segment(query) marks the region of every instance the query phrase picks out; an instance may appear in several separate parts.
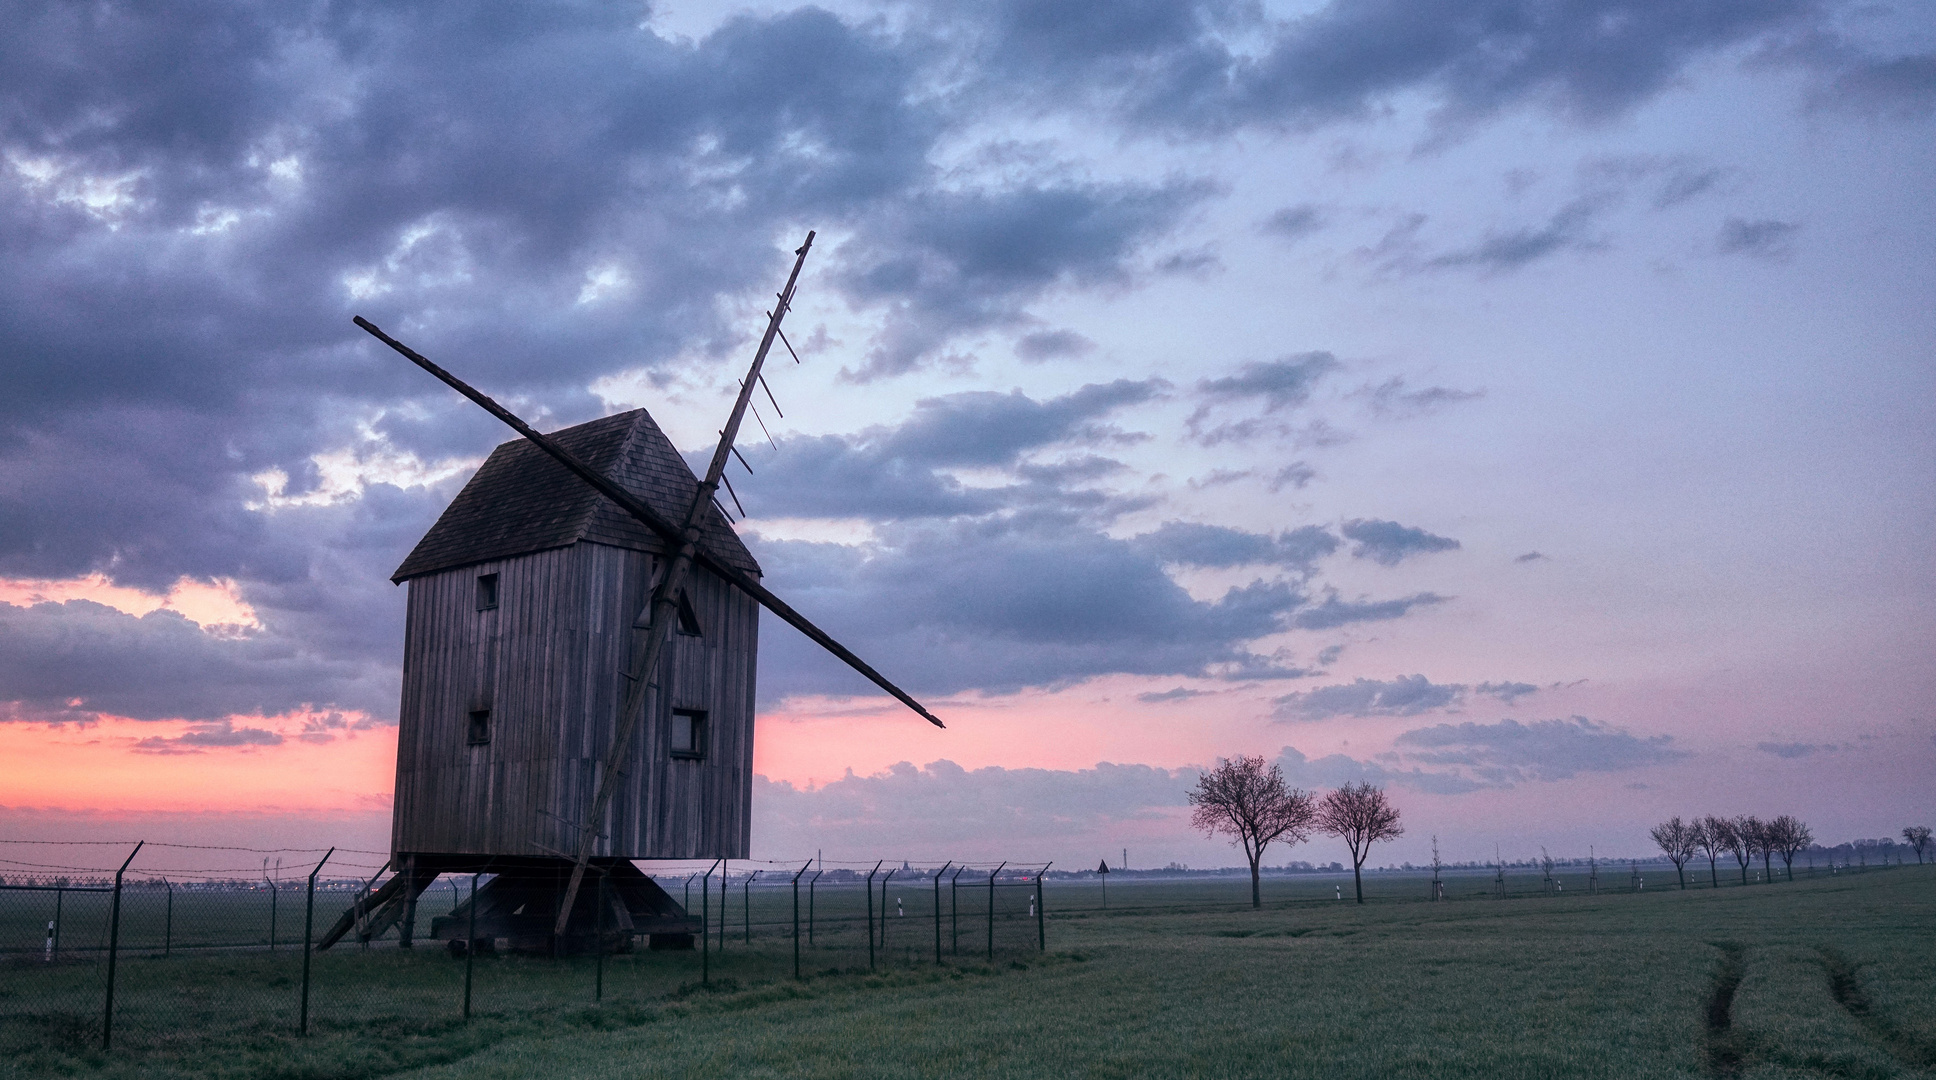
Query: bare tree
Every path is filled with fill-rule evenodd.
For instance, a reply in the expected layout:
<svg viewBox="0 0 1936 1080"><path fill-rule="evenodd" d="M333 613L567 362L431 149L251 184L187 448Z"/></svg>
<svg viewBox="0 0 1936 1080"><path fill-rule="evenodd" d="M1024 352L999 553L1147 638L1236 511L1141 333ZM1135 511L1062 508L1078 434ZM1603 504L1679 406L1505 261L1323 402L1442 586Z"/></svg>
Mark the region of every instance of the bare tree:
<svg viewBox="0 0 1936 1080"><path fill-rule="evenodd" d="M1324 831L1345 840L1354 858L1354 880L1357 902L1363 903L1361 869L1372 844L1397 838L1403 835L1399 811L1386 797L1381 789L1363 782L1347 785L1328 794L1318 807L1316 822Z"/></svg>
<svg viewBox="0 0 1936 1080"><path fill-rule="evenodd" d="M1709 815L1696 820L1692 826L1696 831L1696 842L1710 864L1711 887L1718 888L1718 873L1716 866L1720 854L1732 848L1731 832L1732 826L1730 820Z"/></svg>
<svg viewBox="0 0 1936 1080"><path fill-rule="evenodd" d="M1924 863L1924 850L1930 845L1932 834L1930 827L1926 826L1913 826L1903 829L1901 835L1913 848L1918 858L1919 866Z"/></svg>
<svg viewBox="0 0 1936 1080"><path fill-rule="evenodd" d="M1765 847L1782 856L1789 881L1793 882L1792 861L1795 855L1809 846L1813 841L1812 833L1806 824L1791 815L1782 815L1767 823L1764 832Z"/></svg>
<svg viewBox="0 0 1936 1080"><path fill-rule="evenodd" d="M1651 837L1676 867L1681 890L1686 890L1684 866L1697 852L1699 844L1698 829L1683 822L1679 816L1675 816L1651 829Z"/></svg>
<svg viewBox="0 0 1936 1080"><path fill-rule="evenodd" d="M1316 812L1314 794L1287 786L1277 765L1266 766L1263 757L1240 756L1235 759L1219 760L1217 767L1202 776L1187 798L1193 807L1192 824L1212 836L1221 831L1235 836L1245 851L1251 874L1253 908L1261 908L1260 863L1265 847L1277 840L1292 845L1308 839Z"/></svg>
<svg viewBox="0 0 1936 1080"><path fill-rule="evenodd" d="M1763 827L1759 819L1751 816L1740 816L1730 820L1730 849L1739 864L1743 886L1748 884L1747 869L1756 855L1760 853L1761 835Z"/></svg>

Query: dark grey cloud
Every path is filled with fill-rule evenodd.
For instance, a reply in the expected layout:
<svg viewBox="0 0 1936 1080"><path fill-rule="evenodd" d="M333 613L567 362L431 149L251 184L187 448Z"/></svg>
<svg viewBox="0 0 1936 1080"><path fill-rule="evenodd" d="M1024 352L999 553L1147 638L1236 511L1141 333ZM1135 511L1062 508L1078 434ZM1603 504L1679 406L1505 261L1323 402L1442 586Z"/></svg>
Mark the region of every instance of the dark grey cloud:
<svg viewBox="0 0 1936 1080"><path fill-rule="evenodd" d="M1417 674L1385 680L1356 679L1352 682L1283 695L1273 700L1274 714L1281 719L1312 721L1338 717L1411 716L1440 709L1457 710L1472 693L1494 697L1508 704L1539 689L1535 685L1517 682L1486 682L1475 685L1435 683ZM1329 663L1329 658L1320 656L1320 663Z"/></svg>
<svg viewBox="0 0 1936 1080"><path fill-rule="evenodd" d="M1883 58L1866 56L1851 58L1820 91L1821 99L1842 107L1872 113L1892 113L1909 117L1926 116L1936 109L1936 52Z"/></svg>
<svg viewBox="0 0 1936 1080"><path fill-rule="evenodd" d="M1548 560L1551 558L1538 551L1530 551L1517 556L1513 560L1515 563L1522 564Z"/></svg>
<svg viewBox="0 0 1936 1080"><path fill-rule="evenodd" d="M1018 338L1015 345L1016 355L1026 361L1036 361L1084 355L1096 347L1093 341L1074 331L1065 329L1033 332Z"/></svg>
<svg viewBox="0 0 1936 1080"><path fill-rule="evenodd" d="M1507 682L1483 682L1473 687L1474 692L1494 697L1510 705L1521 697L1537 692L1539 688L1535 685L1521 682L1505 681Z"/></svg>
<svg viewBox="0 0 1936 1080"><path fill-rule="evenodd" d="M1424 269L1452 269L1471 268L1486 272L1505 272L1515 270L1544 257L1568 250L1593 250L1604 246L1604 242L1593 236L1589 228L1610 203L1604 196L1589 195L1574 199L1559 208L1542 224L1492 232L1475 245L1445 252L1426 259L1421 264Z"/></svg>
<svg viewBox="0 0 1936 1080"><path fill-rule="evenodd" d="M1271 478L1267 487L1273 493L1277 493L1286 487L1301 490L1317 477L1316 471L1304 462L1300 461L1289 464L1278 470Z"/></svg>
<svg viewBox="0 0 1936 1080"><path fill-rule="evenodd" d="M1315 206L1308 203L1295 206L1282 208L1272 214L1261 223L1258 230L1267 235L1289 241L1299 240L1323 228L1325 223L1322 212Z"/></svg>
<svg viewBox="0 0 1936 1080"><path fill-rule="evenodd" d="M1370 519L1353 519L1340 526L1341 535L1355 544L1351 554L1356 558L1369 559L1385 566L1394 566L1409 556L1458 549L1462 546L1457 540L1432 534L1420 528L1405 526L1393 521Z"/></svg>
<svg viewBox="0 0 1936 1080"><path fill-rule="evenodd" d="M1269 674L1283 667L1248 650L1247 643L1285 629L1307 600L1293 582L1260 579L1209 601L1197 601L1163 571L1164 558L1136 539L1121 540L1060 516L1020 516L885 528L878 543L856 547L798 542L764 542L753 545L775 587L799 609L885 671L906 672L908 681L926 693L1062 684L1106 673L1197 676ZM800 692L857 693L862 685L803 638L773 624L763 636L762 693L774 696ZM1193 552L1189 558L1221 557L1213 552Z"/></svg>
<svg viewBox="0 0 1936 1080"><path fill-rule="evenodd" d="M1429 414L1450 405L1483 397L1484 390L1462 390L1437 386L1414 389L1409 386L1404 378L1395 376L1375 386L1365 386L1356 393L1366 399L1369 408L1378 415L1393 418L1407 418Z"/></svg>
<svg viewBox="0 0 1936 1080"><path fill-rule="evenodd" d="M1492 724L1442 724L1405 732L1394 741L1403 760L1425 765L1457 767L1463 774L1488 785L1503 786L1524 782L1566 780L1584 772L1616 772L1676 762L1691 756L1674 745L1671 735L1639 736L1611 725L1577 717L1522 723L1509 719Z"/></svg>
<svg viewBox="0 0 1936 1080"><path fill-rule="evenodd" d="M870 428L857 434L789 438L776 450L756 445L744 450L755 472L738 487L750 513L763 517L864 517L887 520L981 515L1049 499L1070 506L1071 490L1121 467L1115 461L1092 454L1056 464L1023 463L1023 455L1051 447L1096 447L1136 439L1101 421L1116 411L1153 400L1167 389L1160 379L1093 384L1042 402L1021 393L969 392L921 400L902 424ZM1005 487L967 487L951 469L1010 469L1017 482ZM1092 510L1111 500L1089 500Z"/></svg>
<svg viewBox="0 0 1936 1080"><path fill-rule="evenodd" d="M775 587L800 610L885 671L902 673L911 686L928 693L1066 684L1108 673L1249 679L1299 678L1311 672L1283 653L1254 652L1251 643L1293 628L1327 629L1359 622L1393 619L1443 598L1424 593L1389 601L1344 601L1331 591L1315 604L1306 589L1315 561L1334 548L1337 540L1314 526L1270 534L1175 522L1136 536L1116 538L1071 514L1029 512L885 526L873 543L854 545L758 540L753 545ZM860 682L802 638L772 623L763 638L762 693L771 699L792 693L863 693ZM1174 565L1217 568L1257 567L1262 576L1205 601L1192 597L1165 570Z"/></svg>
<svg viewBox="0 0 1936 1080"><path fill-rule="evenodd" d="M143 720L178 719L220 721L233 714L274 715L313 704L340 703L394 716L394 674L380 662L318 649L308 642L273 633L215 634L170 611L154 611L139 618L89 600L21 606L0 603L0 683L6 699L24 706L14 719L85 719L97 713Z"/></svg>
<svg viewBox="0 0 1936 1080"><path fill-rule="evenodd" d="M878 227L841 248L843 289L859 305L886 309L886 323L878 344L848 377L861 382L910 371L930 360L957 333L1022 323L1025 303L1060 286L1122 284L1130 279L1129 259L1147 242L1168 233L1184 212L1213 193L1204 183L1180 180L1160 185L1128 183L1063 184L1010 191L929 191L899 201L880 215Z"/></svg>
<svg viewBox="0 0 1936 1080"><path fill-rule="evenodd" d="M1234 375L1199 381L1197 388L1199 395L1209 401L1260 400L1268 412L1306 403L1319 379L1342 366L1331 353L1319 351L1299 354L1268 361L1244 363Z"/></svg>
<svg viewBox="0 0 1936 1080"><path fill-rule="evenodd" d="M1137 701L1150 704L1165 703L1187 700L1210 694L1210 691L1198 690L1179 686L1167 691L1138 693Z"/></svg>
<svg viewBox="0 0 1936 1080"><path fill-rule="evenodd" d="M1817 744L1794 742L1783 743L1771 742L1760 742L1755 745L1758 751L1786 759L1798 759L1836 751L1840 748L1833 744Z"/></svg>
<svg viewBox="0 0 1936 1080"><path fill-rule="evenodd" d="M1185 422L1190 436L1207 447L1226 442L1243 442L1265 434L1292 435L1290 425L1267 417L1306 404L1322 379L1343 366L1331 352L1313 351L1265 361L1246 362L1232 375L1200 380L1195 388L1200 403ZM1261 415L1229 420L1227 409L1261 406Z"/></svg>
<svg viewBox="0 0 1936 1080"><path fill-rule="evenodd" d="M1790 253L1789 241L1800 228L1799 224L1773 219L1750 220L1734 217L1724 222L1716 238L1716 250L1723 254L1740 255L1769 259L1781 259Z"/></svg>
<svg viewBox="0 0 1936 1080"><path fill-rule="evenodd" d="M1403 617L1416 608L1433 606L1446 602L1449 598L1426 592L1389 600L1377 601L1362 598L1351 601L1344 600L1333 590L1327 590L1323 600L1318 604L1301 609L1292 617L1291 624L1300 629L1317 630L1331 629L1358 622L1384 621Z"/></svg>
<svg viewBox="0 0 1936 1080"><path fill-rule="evenodd" d="M1340 542L1327 530L1318 526L1306 526L1276 534L1252 533L1228 527L1169 521L1154 531L1137 536L1133 543L1162 562L1194 567L1227 568L1255 565L1272 565L1308 576L1317 560L1335 551Z"/></svg>
<svg viewBox="0 0 1936 1080"><path fill-rule="evenodd" d="M174 737L152 736L138 740L133 748L137 753L168 754L202 753L212 749L281 745L284 741L282 734L266 729L246 726L236 727L229 719L218 722L198 725L182 735Z"/></svg>
<svg viewBox="0 0 1936 1080"><path fill-rule="evenodd" d="M1386 681L1358 678L1351 683L1319 688L1274 698L1275 714L1282 718L1313 720L1342 716L1409 716L1450 706L1460 700L1466 688L1459 684L1434 684L1422 675L1411 675Z"/></svg>
<svg viewBox="0 0 1936 1080"><path fill-rule="evenodd" d="M937 32L966 40L986 94L1000 101L1022 101L1041 111L1109 109L1136 125L1199 137L1242 125L1292 130L1377 116L1405 94L1433 104L1443 127L1455 128L1518 106L1537 105L1580 123L1596 123L1620 114L1672 84L1691 63L1801 24L1815 7L1800 0L1757 3L1746 0L1584 0L1558 5L1525 0L1485 0L1452 8L1424 0L1336 1L1296 18L1274 23L1252 4L1011 0L1005 3L936 8Z"/></svg>

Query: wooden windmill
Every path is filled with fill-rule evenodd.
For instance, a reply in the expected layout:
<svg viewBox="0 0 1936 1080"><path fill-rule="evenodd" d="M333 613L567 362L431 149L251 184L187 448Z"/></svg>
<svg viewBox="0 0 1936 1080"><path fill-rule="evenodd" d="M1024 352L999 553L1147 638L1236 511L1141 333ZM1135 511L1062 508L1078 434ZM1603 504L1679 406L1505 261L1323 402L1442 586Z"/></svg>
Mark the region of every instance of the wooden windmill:
<svg viewBox="0 0 1936 1080"><path fill-rule="evenodd" d="M699 924L628 860L748 857L750 843L752 744L758 609L765 606L937 726L941 720L759 584L761 572L715 499L741 423L791 300L814 234L807 234L703 477L695 477L649 414L639 409L545 435L359 316L356 324L492 413L524 437L496 448L392 577L409 588L389 882L354 903L323 938L322 948L351 933L365 942L397 925L406 946L415 936L415 899L442 873L491 873L493 881L453 914L432 920L431 937L468 942L471 935L524 949L581 950L603 937L623 948L642 933L659 945L688 945Z"/></svg>

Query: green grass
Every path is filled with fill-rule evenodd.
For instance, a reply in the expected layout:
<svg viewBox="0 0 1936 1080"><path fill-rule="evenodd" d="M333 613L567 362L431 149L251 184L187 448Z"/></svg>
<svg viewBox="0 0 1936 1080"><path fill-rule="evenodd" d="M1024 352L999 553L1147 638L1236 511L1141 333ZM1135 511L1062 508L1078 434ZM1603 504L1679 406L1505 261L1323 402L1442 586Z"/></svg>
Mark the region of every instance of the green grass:
<svg viewBox="0 0 1936 1080"><path fill-rule="evenodd" d="M607 960L605 1002L592 1003L593 961L501 957L477 962L473 1020L459 1018L464 965L434 950L337 950L317 956L310 1038L294 1038L296 954L260 951L124 961L115 1051L88 1049L90 992L98 1014L99 965L0 967L0 1076L528 1077L783 1076L1324 1076L1914 1077L1936 1070L1936 867L1682 892L1651 871L1646 891L1586 893L1583 878L1559 895L1486 900L1490 876L1455 878L1451 904L1425 904L1422 878L1382 874L1368 881L1369 904L1336 903L1330 878L1267 882L1264 910L1246 907L1247 881L1112 883L1106 912L1094 887L1050 883L1049 951L1035 952L1022 889L998 893L998 958L967 955L934 965L931 909L916 886L897 893L909 915L892 921L882 968L870 974L858 923L837 921L860 910L858 891L823 890L804 983L791 980L791 943L777 931L789 897L755 891L752 944L742 942L741 891L731 889L725 954L713 954L709 989L697 986L698 955L643 952ZM963 890L963 953L985 946L984 909ZM1602 876L1602 885L1626 885L1625 871Z"/></svg>

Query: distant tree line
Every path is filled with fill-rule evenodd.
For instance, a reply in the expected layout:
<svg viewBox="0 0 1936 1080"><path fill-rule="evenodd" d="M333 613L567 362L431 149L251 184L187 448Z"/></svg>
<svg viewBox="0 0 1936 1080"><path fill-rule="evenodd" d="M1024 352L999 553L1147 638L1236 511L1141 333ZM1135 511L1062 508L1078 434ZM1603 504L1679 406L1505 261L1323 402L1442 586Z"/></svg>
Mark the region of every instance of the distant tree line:
<svg viewBox="0 0 1936 1080"><path fill-rule="evenodd" d="M1718 887L1718 863L1725 854L1737 861L1743 885L1748 884L1748 869L1758 856L1763 864L1763 882L1773 881L1772 860L1778 856L1783 860L1789 881L1793 880L1792 863L1795 855L1810 847L1814 838L1807 824L1792 816L1784 815L1767 820L1748 815L1733 817L1706 816L1687 821L1677 816L1652 828L1650 836L1676 867L1681 889L1686 889L1685 865L1696 857L1704 855L1710 865L1711 886Z"/></svg>

